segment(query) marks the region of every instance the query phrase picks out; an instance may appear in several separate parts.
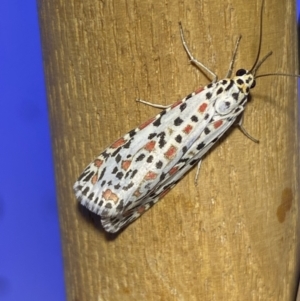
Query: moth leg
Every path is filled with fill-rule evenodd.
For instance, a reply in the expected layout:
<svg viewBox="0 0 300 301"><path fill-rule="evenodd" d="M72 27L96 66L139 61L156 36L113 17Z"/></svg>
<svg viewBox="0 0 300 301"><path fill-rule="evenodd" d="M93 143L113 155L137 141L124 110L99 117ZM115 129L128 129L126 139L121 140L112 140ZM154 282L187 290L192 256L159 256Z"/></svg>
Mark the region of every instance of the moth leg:
<svg viewBox="0 0 300 301"><path fill-rule="evenodd" d="M203 69L204 70L208 73L209 73L212 78L213 78L212 82L216 83L218 79L216 74L210 70L210 69L193 57L193 56L189 49L185 40L182 26L181 22L179 22L180 32L180 34L182 42L184 48L187 53L191 63L195 64L199 69Z"/></svg>
<svg viewBox="0 0 300 301"><path fill-rule="evenodd" d="M194 181L195 186L199 185L198 184L198 179L201 165L202 161L203 160L200 160L197 165L197 169Z"/></svg>
<svg viewBox="0 0 300 301"><path fill-rule="evenodd" d="M256 143L259 143L259 140L250 135L243 126L243 115L242 115L238 123L237 124L237 125L244 135L251 140Z"/></svg>
<svg viewBox="0 0 300 301"><path fill-rule="evenodd" d="M240 41L242 37L241 35L240 35L237 40L236 43L232 58L231 62L230 63L228 71L226 75L226 78L231 78L232 73L234 64L235 62L238 49Z"/></svg>
<svg viewBox="0 0 300 301"><path fill-rule="evenodd" d="M154 104L150 102L148 102L144 100L140 99L136 99L136 102L139 102L152 107L160 109L166 109L170 107L172 105L166 105Z"/></svg>

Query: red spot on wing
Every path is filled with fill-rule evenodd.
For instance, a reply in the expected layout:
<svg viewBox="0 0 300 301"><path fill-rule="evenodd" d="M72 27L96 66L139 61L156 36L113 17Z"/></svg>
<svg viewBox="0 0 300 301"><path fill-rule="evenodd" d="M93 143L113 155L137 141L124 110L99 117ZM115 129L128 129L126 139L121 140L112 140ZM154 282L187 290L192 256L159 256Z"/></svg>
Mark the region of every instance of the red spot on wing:
<svg viewBox="0 0 300 301"><path fill-rule="evenodd" d="M159 199L163 198L170 190L170 188L167 188L166 190L162 192L159 196Z"/></svg>
<svg viewBox="0 0 300 301"><path fill-rule="evenodd" d="M91 180L92 184L95 184L96 183L98 179L98 175L96 173L92 178Z"/></svg>
<svg viewBox="0 0 300 301"><path fill-rule="evenodd" d="M132 210L128 210L124 212L123 211L122 216L126 217L130 215L131 213L132 215Z"/></svg>
<svg viewBox="0 0 300 301"><path fill-rule="evenodd" d="M146 211L145 206L142 206L138 208L137 211L139 214L142 214Z"/></svg>
<svg viewBox="0 0 300 301"><path fill-rule="evenodd" d="M219 120L215 122L214 123L213 125L215 129L219 128L223 123L223 121L221 120Z"/></svg>
<svg viewBox="0 0 300 301"><path fill-rule="evenodd" d="M126 171L130 166L132 161L130 160L124 160L123 162L122 160L121 167L122 169Z"/></svg>
<svg viewBox="0 0 300 301"><path fill-rule="evenodd" d="M154 149L156 142L154 141L149 141L144 147L144 149L150 152Z"/></svg>
<svg viewBox="0 0 300 301"><path fill-rule="evenodd" d="M187 125L183 130L183 131L185 134L189 134L193 128L191 125Z"/></svg>
<svg viewBox="0 0 300 301"><path fill-rule="evenodd" d="M94 165L98 168L103 164L103 160L97 159L94 160Z"/></svg>
<svg viewBox="0 0 300 301"><path fill-rule="evenodd" d="M113 148L117 148L125 144L127 142L123 137L119 139L113 143L110 147Z"/></svg>
<svg viewBox="0 0 300 301"><path fill-rule="evenodd" d="M208 105L207 103L203 103L199 106L198 111L201 113L205 112L206 109Z"/></svg>
<svg viewBox="0 0 300 301"><path fill-rule="evenodd" d="M151 118L144 123L139 126L138 128L141 130L150 124L155 120L155 117L153 117Z"/></svg>
<svg viewBox="0 0 300 301"><path fill-rule="evenodd" d="M134 196L138 198L139 197L140 197L142 193L138 190L140 189L137 189L133 194Z"/></svg>
<svg viewBox="0 0 300 301"><path fill-rule="evenodd" d="M169 160L173 159L175 157L177 150L177 148L176 147L171 145L169 149L164 153L164 156Z"/></svg>
<svg viewBox="0 0 300 301"><path fill-rule="evenodd" d="M117 203L119 199L119 197L109 189L108 189L106 190L102 193L102 195L103 199L107 201L114 201L112 202Z"/></svg>
<svg viewBox="0 0 300 301"><path fill-rule="evenodd" d="M153 180L157 177L157 173L155 173L151 171L150 171L145 175L144 180L149 181L149 180Z"/></svg>
<svg viewBox="0 0 300 301"><path fill-rule="evenodd" d="M140 207L136 209L137 213L141 215L142 214L146 211L146 207L144 205L140 206ZM122 214L123 217L127 217L131 215L135 210L131 210L133 209L125 211Z"/></svg>
<svg viewBox="0 0 300 301"><path fill-rule="evenodd" d="M169 172L170 175L172 175L176 173L178 171L179 167L177 166L175 166L172 168L171 169Z"/></svg>
<svg viewBox="0 0 300 301"><path fill-rule="evenodd" d="M182 103L182 100L180 100L171 105L171 109L175 108L176 107Z"/></svg>
<svg viewBox="0 0 300 301"><path fill-rule="evenodd" d="M199 87L199 88L195 90L195 94L197 94L204 90L204 88L203 87Z"/></svg>

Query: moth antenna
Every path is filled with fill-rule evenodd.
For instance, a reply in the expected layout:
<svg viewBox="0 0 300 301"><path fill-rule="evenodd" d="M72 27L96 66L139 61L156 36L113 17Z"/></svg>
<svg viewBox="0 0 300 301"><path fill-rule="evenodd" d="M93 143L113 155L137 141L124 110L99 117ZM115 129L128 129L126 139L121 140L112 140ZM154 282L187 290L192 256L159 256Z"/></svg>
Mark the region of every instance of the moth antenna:
<svg viewBox="0 0 300 301"><path fill-rule="evenodd" d="M249 73L253 73L251 74L255 75L255 73L258 68L256 65L258 62L260 54L262 42L262 30L263 14L264 0L262 0L261 8L260 19L259 39L259 42L257 54L255 61L252 68L250 69ZM259 65L260 67L261 63L265 60L262 60L262 61Z"/></svg>
<svg viewBox="0 0 300 301"><path fill-rule="evenodd" d="M268 74L263 74L256 76L256 78L270 76L284 76L291 77L300 78L300 75L293 74L283 73L266 73Z"/></svg>
<svg viewBox="0 0 300 301"><path fill-rule="evenodd" d="M266 61L267 58L271 56L273 52L271 51L261 59L256 65L252 72L248 71L253 74L254 77L256 73L256 72L262 64L265 60ZM257 79L257 76L256 77Z"/></svg>

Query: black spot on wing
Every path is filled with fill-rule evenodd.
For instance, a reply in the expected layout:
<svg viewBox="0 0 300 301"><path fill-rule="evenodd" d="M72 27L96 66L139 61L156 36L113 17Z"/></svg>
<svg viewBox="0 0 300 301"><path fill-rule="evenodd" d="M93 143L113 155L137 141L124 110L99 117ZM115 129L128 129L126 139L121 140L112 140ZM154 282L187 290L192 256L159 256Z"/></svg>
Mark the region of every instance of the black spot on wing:
<svg viewBox="0 0 300 301"><path fill-rule="evenodd" d="M81 185L77 185L76 187L76 191L81 190L82 190L83 186Z"/></svg>
<svg viewBox="0 0 300 301"><path fill-rule="evenodd" d="M189 94L184 98L187 100L193 96L193 93L191 93Z"/></svg>
<svg viewBox="0 0 300 301"><path fill-rule="evenodd" d="M123 187L123 190L127 191L128 190L135 185L134 184L133 182L130 182L128 185Z"/></svg>
<svg viewBox="0 0 300 301"><path fill-rule="evenodd" d="M147 158L146 162L149 163L151 163L152 162L154 157L151 155Z"/></svg>
<svg viewBox="0 0 300 301"><path fill-rule="evenodd" d="M126 149L130 148L130 147L132 140L129 140L121 147Z"/></svg>
<svg viewBox="0 0 300 301"><path fill-rule="evenodd" d="M206 143L202 142L197 146L197 150L201 150L204 146L205 148L205 144Z"/></svg>
<svg viewBox="0 0 300 301"><path fill-rule="evenodd" d="M154 125L152 126L158 127L161 123L161 118L166 114L166 110L165 110L160 113L158 118L152 123Z"/></svg>
<svg viewBox="0 0 300 301"><path fill-rule="evenodd" d="M193 121L194 122L198 122L198 117L194 115L191 117L192 122Z"/></svg>
<svg viewBox="0 0 300 301"><path fill-rule="evenodd" d="M152 126L158 127L161 123L161 115L159 118L155 120L152 124L154 125Z"/></svg>
<svg viewBox="0 0 300 301"><path fill-rule="evenodd" d="M156 136L160 137L158 143L159 143L159 147L162 148L163 148L163 146L167 143L165 139L166 134L163 132L160 133Z"/></svg>
<svg viewBox="0 0 300 301"><path fill-rule="evenodd" d="M124 200L122 199L119 203L117 207L115 208L118 210L122 210L124 206Z"/></svg>
<svg viewBox="0 0 300 301"><path fill-rule="evenodd" d="M187 104L186 103L182 103L180 106L180 110L181 112L185 110L187 106Z"/></svg>
<svg viewBox="0 0 300 301"><path fill-rule="evenodd" d="M198 162L200 160L198 159L193 159L195 160L190 161L189 165L190 163L190 166L192 166Z"/></svg>
<svg viewBox="0 0 300 301"><path fill-rule="evenodd" d="M207 135L211 132L207 126L204 130L204 133Z"/></svg>
<svg viewBox="0 0 300 301"><path fill-rule="evenodd" d="M111 157L115 157L119 152L121 149L121 147L117 148L111 155Z"/></svg>
<svg viewBox="0 0 300 301"><path fill-rule="evenodd" d="M106 150L102 152L101 155L101 157L102 155L104 159L108 158L110 155L111 154L108 154Z"/></svg>
<svg viewBox="0 0 300 301"><path fill-rule="evenodd" d="M131 175L131 178L133 178L136 174L138 171L137 169L133 171Z"/></svg>
<svg viewBox="0 0 300 301"><path fill-rule="evenodd" d="M183 120L179 117L177 117L174 121L174 125L176 126L180 126L182 124Z"/></svg>
<svg viewBox="0 0 300 301"><path fill-rule="evenodd" d="M118 164L122 159L121 155L119 153L116 157L116 159L115 159Z"/></svg>
<svg viewBox="0 0 300 301"><path fill-rule="evenodd" d="M178 164L182 163L186 163L189 159L190 158L182 158L184 159L180 159L178 162ZM183 166L183 165L182 164L182 166Z"/></svg>
<svg viewBox="0 0 300 301"><path fill-rule="evenodd" d="M120 189L121 186L118 182L118 184L113 187L117 190Z"/></svg>
<svg viewBox="0 0 300 301"><path fill-rule="evenodd" d="M132 130L129 132L128 133L129 137L131 138L136 134L136 130L134 130L136 129Z"/></svg>
<svg viewBox="0 0 300 301"><path fill-rule="evenodd" d="M158 134L155 133L151 133L150 135L149 133L148 139L151 140Z"/></svg>
<svg viewBox="0 0 300 301"><path fill-rule="evenodd" d="M177 135L175 138L175 140L177 143L181 143L182 141L182 136L181 135Z"/></svg>
<svg viewBox="0 0 300 301"><path fill-rule="evenodd" d="M125 175L125 179L129 177L132 172L131 168L130 170L127 171Z"/></svg>
<svg viewBox="0 0 300 301"><path fill-rule="evenodd" d="M124 175L123 172L118 172L116 175L116 176L120 181L122 179Z"/></svg>
<svg viewBox="0 0 300 301"><path fill-rule="evenodd" d="M100 181L103 177L106 171L106 167L104 168L103 169L99 177L99 179Z"/></svg>
<svg viewBox="0 0 300 301"><path fill-rule="evenodd" d="M88 172L84 172L79 176L78 181L80 181L87 176L90 172L91 171L86 171Z"/></svg>
<svg viewBox="0 0 300 301"><path fill-rule="evenodd" d="M164 174L163 172L160 177L160 181L164 180L166 176L165 172Z"/></svg>
<svg viewBox="0 0 300 301"><path fill-rule="evenodd" d="M82 195L85 195L86 196L89 190L89 187L87 187L82 191Z"/></svg>
<svg viewBox="0 0 300 301"><path fill-rule="evenodd" d="M207 92L206 95L206 99L208 99L208 100L212 97L212 93L211 92Z"/></svg>
<svg viewBox="0 0 300 301"><path fill-rule="evenodd" d="M136 159L135 161L137 162L141 161L145 158L145 154L140 154Z"/></svg>
<svg viewBox="0 0 300 301"><path fill-rule="evenodd" d="M89 194L88 198L89 200L93 200L94 194L94 192L93 192Z"/></svg>
<svg viewBox="0 0 300 301"><path fill-rule="evenodd" d="M163 162L162 161L158 161L156 164L156 168L159 169L163 166Z"/></svg>

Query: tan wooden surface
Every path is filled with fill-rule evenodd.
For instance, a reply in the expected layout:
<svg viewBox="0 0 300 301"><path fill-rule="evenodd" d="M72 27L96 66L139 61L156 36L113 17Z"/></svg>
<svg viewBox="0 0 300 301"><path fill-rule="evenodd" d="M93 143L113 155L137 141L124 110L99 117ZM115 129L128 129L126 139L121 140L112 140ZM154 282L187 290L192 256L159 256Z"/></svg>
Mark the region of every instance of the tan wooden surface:
<svg viewBox="0 0 300 301"><path fill-rule="evenodd" d="M291 301L295 299L299 269L299 249L298 214L299 196L296 79L272 76L258 79L245 113L244 127L261 142L256 145L235 128L209 153L203 162L197 188L194 184L195 169L190 172L166 197L118 236L107 235L100 229L98 219L78 207L71 186L88 163L114 140L159 111L134 102L138 98L169 105L200 86L208 84L210 80L189 63L180 41L178 21L182 21L187 41L194 55L222 78L226 73L237 36L243 35L235 68L252 68L258 45L260 0L250 1L229 0L167 1L125 1L87 0L83 1L39 0L39 9L52 134L68 301L183 300L234 300ZM258 73L279 72L297 73L295 1L266 0L264 12L262 56L270 50L275 51Z"/></svg>

